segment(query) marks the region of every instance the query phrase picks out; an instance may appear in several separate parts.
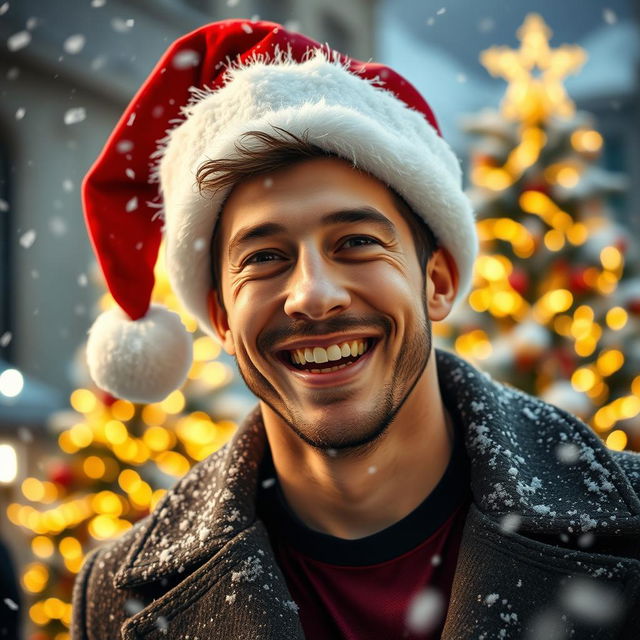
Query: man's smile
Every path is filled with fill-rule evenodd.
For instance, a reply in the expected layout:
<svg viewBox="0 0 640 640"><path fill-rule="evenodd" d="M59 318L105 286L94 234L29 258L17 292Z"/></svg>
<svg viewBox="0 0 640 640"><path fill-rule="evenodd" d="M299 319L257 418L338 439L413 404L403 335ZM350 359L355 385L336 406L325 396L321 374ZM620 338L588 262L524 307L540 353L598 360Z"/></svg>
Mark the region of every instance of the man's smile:
<svg viewBox="0 0 640 640"><path fill-rule="evenodd" d="M375 338L364 338L330 345L326 348L319 346L277 351L278 360L302 382L314 386L331 386L346 382L359 373L370 359L379 340Z"/></svg>
<svg viewBox="0 0 640 640"><path fill-rule="evenodd" d="M336 341L326 347L319 344L303 346L279 351L278 355L286 364L294 364L296 368L314 372L345 366L357 360L374 342L375 338L358 338L354 339Z"/></svg>

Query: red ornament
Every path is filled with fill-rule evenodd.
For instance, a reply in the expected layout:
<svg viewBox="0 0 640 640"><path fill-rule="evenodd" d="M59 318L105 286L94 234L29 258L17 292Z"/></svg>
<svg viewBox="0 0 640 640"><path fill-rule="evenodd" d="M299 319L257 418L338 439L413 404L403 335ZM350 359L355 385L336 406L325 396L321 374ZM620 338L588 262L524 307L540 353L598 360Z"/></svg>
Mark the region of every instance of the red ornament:
<svg viewBox="0 0 640 640"><path fill-rule="evenodd" d="M491 155L481 152L476 152L472 154L472 164L475 166L485 166L494 167L498 165L497 159Z"/></svg>
<svg viewBox="0 0 640 640"><path fill-rule="evenodd" d="M509 276L508 279L510 286L518 293L524 296L528 289L529 288L530 280L528 273L523 270L519 269L514 269Z"/></svg>
<svg viewBox="0 0 640 640"><path fill-rule="evenodd" d="M96 389L95 394L103 405L107 407L111 407L117 400L117 398L113 396L109 393L100 389Z"/></svg>
<svg viewBox="0 0 640 640"><path fill-rule="evenodd" d="M627 309L632 313L638 315L640 315L640 299L635 299L630 301L627 305Z"/></svg>
<svg viewBox="0 0 640 640"><path fill-rule="evenodd" d="M53 482L65 488L69 488L74 480L75 475L71 466L64 463L57 463L49 470L49 479Z"/></svg>
<svg viewBox="0 0 640 640"><path fill-rule="evenodd" d="M536 191L544 194L548 196L550 195L550 190L549 186L543 177L537 176L533 177L522 186L522 191Z"/></svg>
<svg viewBox="0 0 640 640"><path fill-rule="evenodd" d="M583 267L579 267L572 270L569 278L569 289L574 293L580 294L588 292L590 288L586 280L585 281L585 276L587 269Z"/></svg>
<svg viewBox="0 0 640 640"><path fill-rule="evenodd" d="M521 353L516 353L514 359L515 364L518 371L522 373L527 373L532 371L537 364L539 359L539 355L532 352L525 352Z"/></svg>

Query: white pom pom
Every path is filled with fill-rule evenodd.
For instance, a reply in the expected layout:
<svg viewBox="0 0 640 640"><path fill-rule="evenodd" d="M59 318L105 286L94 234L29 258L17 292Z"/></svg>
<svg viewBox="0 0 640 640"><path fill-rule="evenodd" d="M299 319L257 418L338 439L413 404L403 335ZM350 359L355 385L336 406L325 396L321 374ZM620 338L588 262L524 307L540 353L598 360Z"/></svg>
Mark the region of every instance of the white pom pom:
<svg viewBox="0 0 640 640"><path fill-rule="evenodd" d="M91 377L99 387L117 397L140 403L158 402L184 383L192 362L192 340L177 314L160 305L152 305L144 317L133 322L121 308L112 309L101 314L90 329L87 347L87 359Z"/></svg>

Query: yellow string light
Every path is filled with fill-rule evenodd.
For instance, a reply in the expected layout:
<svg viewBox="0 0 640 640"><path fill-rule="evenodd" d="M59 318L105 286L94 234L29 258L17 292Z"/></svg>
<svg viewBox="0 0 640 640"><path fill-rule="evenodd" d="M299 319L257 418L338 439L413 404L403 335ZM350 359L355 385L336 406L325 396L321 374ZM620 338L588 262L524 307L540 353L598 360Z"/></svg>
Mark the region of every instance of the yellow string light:
<svg viewBox="0 0 640 640"><path fill-rule="evenodd" d="M619 429L612 432L607 436L606 441L606 446L613 450L620 451L624 450L627 444L627 436L625 432Z"/></svg>
<svg viewBox="0 0 640 640"><path fill-rule="evenodd" d="M90 390L84 389L77 389L70 395L70 403L74 410L84 414L89 413L95 409L97 405L97 400L94 394Z"/></svg>
<svg viewBox="0 0 640 640"><path fill-rule="evenodd" d="M597 366L598 370L603 377L607 377L618 371L623 366L625 358L621 351L614 349L610 349L602 352L598 355L597 362Z"/></svg>
<svg viewBox="0 0 640 640"><path fill-rule="evenodd" d="M621 307L617 306L610 309L607 313L605 319L606 323L610 329L615 330L619 330L623 328L626 324L628 319L628 315L625 309Z"/></svg>
<svg viewBox="0 0 640 640"><path fill-rule="evenodd" d="M579 152L588 152L593 153L598 151L602 148L603 140L601 134L594 130L578 129L572 133L570 140L574 149Z"/></svg>

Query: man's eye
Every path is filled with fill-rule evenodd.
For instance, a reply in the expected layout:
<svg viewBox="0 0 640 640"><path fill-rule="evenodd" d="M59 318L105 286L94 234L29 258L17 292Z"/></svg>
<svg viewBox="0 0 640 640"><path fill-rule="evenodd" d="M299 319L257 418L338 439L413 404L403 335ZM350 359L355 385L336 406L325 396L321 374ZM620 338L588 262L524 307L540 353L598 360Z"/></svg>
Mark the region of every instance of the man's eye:
<svg viewBox="0 0 640 640"><path fill-rule="evenodd" d="M371 237L363 236L357 236L355 237L348 238L345 242L343 246L349 243L354 243L353 247L354 246L367 246L371 244L376 244L379 242Z"/></svg>
<svg viewBox="0 0 640 640"><path fill-rule="evenodd" d="M273 261L271 257L280 257L276 253L269 251L261 251L253 254L245 261L245 264L258 264Z"/></svg>

